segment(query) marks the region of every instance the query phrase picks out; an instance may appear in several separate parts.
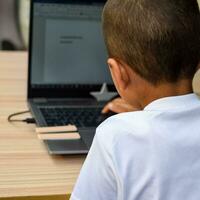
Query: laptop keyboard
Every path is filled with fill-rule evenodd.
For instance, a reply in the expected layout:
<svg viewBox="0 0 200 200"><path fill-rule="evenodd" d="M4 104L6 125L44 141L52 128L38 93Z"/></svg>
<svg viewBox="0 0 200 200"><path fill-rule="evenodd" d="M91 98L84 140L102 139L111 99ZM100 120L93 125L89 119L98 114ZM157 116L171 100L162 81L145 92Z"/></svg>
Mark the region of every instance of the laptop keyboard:
<svg viewBox="0 0 200 200"><path fill-rule="evenodd" d="M56 107L42 107L44 108L40 108L40 110L47 124L47 126L57 126L68 125L70 124L75 125L78 127L96 127L101 123L107 118L110 116L102 115L101 116L101 112L102 108L100 106L99 108L95 107L88 108L76 108Z"/></svg>

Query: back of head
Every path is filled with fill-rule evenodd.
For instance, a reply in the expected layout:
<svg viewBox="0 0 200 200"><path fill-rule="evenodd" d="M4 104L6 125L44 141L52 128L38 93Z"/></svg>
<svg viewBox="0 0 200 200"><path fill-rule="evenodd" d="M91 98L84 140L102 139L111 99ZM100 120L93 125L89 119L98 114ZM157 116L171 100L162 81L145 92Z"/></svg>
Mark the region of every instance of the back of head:
<svg viewBox="0 0 200 200"><path fill-rule="evenodd" d="M194 75L199 61L200 53L200 15L197 0L108 0L105 6L103 14L103 27L105 39L109 54L110 57L123 61L127 64L137 73L143 78L155 85L164 82L175 82L181 79L191 79Z"/></svg>

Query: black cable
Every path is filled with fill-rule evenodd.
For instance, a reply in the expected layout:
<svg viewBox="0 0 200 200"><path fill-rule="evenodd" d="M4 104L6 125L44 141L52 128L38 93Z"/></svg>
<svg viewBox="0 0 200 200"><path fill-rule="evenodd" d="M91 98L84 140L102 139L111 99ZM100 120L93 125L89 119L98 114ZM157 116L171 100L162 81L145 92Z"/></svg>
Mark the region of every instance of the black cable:
<svg viewBox="0 0 200 200"><path fill-rule="evenodd" d="M30 113L30 111L28 110L26 111L24 111L12 114L8 116L8 122L23 122L31 124L29 123L35 123L35 119L31 118L27 118L23 120L22 118L22 120L18 119L11 119L16 116L21 115L28 113Z"/></svg>

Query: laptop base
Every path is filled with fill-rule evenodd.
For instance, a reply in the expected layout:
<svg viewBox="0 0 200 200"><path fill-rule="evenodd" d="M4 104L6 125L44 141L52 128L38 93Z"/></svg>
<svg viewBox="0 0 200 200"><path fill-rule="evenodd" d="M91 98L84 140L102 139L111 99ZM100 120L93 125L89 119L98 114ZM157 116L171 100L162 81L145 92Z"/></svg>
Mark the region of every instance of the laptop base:
<svg viewBox="0 0 200 200"><path fill-rule="evenodd" d="M47 140L43 142L46 144L48 151L51 155L78 155L87 154L89 150L88 148L82 140Z"/></svg>

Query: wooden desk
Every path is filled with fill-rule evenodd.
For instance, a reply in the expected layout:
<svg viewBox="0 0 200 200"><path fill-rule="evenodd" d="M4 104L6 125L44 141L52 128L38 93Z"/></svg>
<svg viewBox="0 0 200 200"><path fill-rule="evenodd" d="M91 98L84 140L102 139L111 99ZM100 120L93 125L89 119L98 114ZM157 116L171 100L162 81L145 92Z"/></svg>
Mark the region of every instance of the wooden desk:
<svg viewBox="0 0 200 200"><path fill-rule="evenodd" d="M22 52L12 53L4 53L0 52L0 198L14 198L19 197L19 199L25 199L21 197L28 197L32 200L47 196L47 199L66 199L66 195L71 193L79 172L84 160L84 157L77 156L65 157L59 156L53 157L48 154L44 144L37 138L34 125L28 125L24 123L17 123L9 124L7 121L7 116L12 113L20 111L27 110L26 97L27 69L27 53Z"/></svg>

